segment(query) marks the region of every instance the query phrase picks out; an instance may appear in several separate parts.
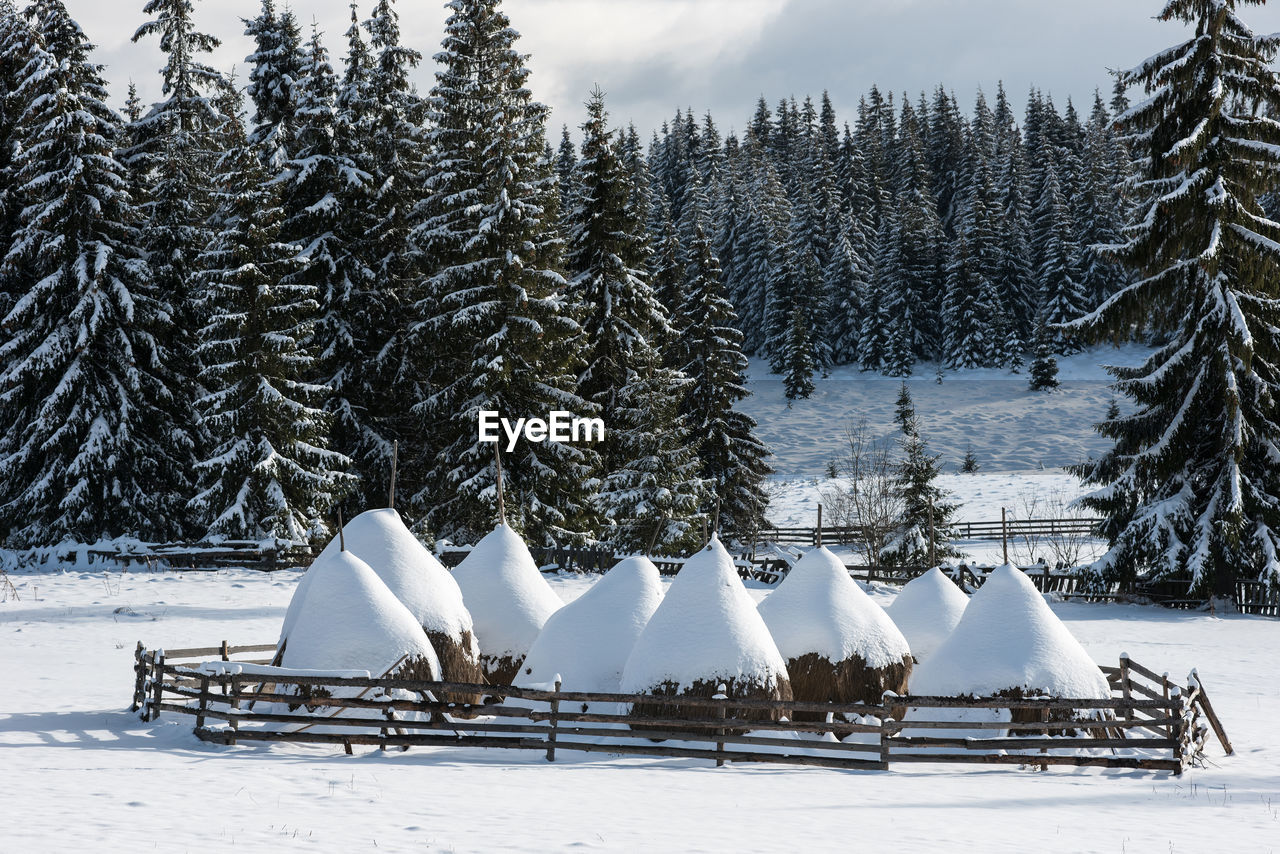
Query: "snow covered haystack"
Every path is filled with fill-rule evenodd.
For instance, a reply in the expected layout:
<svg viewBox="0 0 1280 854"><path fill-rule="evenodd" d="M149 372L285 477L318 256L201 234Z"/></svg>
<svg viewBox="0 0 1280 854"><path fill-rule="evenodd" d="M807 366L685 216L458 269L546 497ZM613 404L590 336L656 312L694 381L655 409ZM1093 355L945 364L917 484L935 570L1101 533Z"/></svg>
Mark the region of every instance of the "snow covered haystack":
<svg viewBox="0 0 1280 854"><path fill-rule="evenodd" d="M500 524L480 541L455 569L453 575L462 592L464 601L473 618L481 655L481 664L488 682L497 685L510 685L517 675L527 652L548 620L563 604L545 580L520 536L506 524Z"/></svg>
<svg viewBox="0 0 1280 854"><path fill-rule="evenodd" d="M1093 660L1045 602L1031 580L1020 570L1007 564L993 570L977 593L972 597L960 621L946 641L917 667L911 683L912 693L923 696L996 696L1013 698L1044 695L1065 698L1108 699L1111 695L1108 681ZM1040 721L1038 710L1015 710L1011 720ZM1086 719L1095 716L1082 710L1077 714L1054 715L1054 719Z"/></svg>
<svg viewBox="0 0 1280 854"><path fill-rule="evenodd" d="M936 566L907 583L892 604L885 610L906 638L917 663L926 660L946 639L961 620L970 598Z"/></svg>
<svg viewBox="0 0 1280 854"><path fill-rule="evenodd" d="M598 579L587 592L552 615L528 651L516 684L530 686L553 682L558 674L561 678L563 691L618 693L623 669L639 636L664 597L659 571L646 556L627 557Z"/></svg>
<svg viewBox="0 0 1280 854"><path fill-rule="evenodd" d="M439 680L440 670L437 656L419 621L366 563L349 551L336 551L317 558L294 593L279 643L276 659L283 668L314 670L363 670L374 676L392 675L410 679Z"/></svg>
<svg viewBox="0 0 1280 854"><path fill-rule="evenodd" d="M395 509L369 510L350 520L343 529L346 550L366 562L419 622L437 653L444 681L476 684L484 682L472 617L465 605L461 591L453 576L410 532ZM472 703L481 701L480 694L450 695L445 697L452 702ZM320 558L339 552L340 542L335 537L324 549Z"/></svg>
<svg viewBox="0 0 1280 854"><path fill-rule="evenodd" d="M886 689L905 694L913 661L907 640L882 609L854 581L841 561L826 547L818 547L805 554L773 592L759 606L759 611L785 660L795 699L808 702L879 703Z"/></svg>
<svg viewBox="0 0 1280 854"><path fill-rule="evenodd" d="M651 694L660 697L699 696L712 697L723 682L728 698L791 700L792 693L785 663L753 601L739 579L731 558L716 536L684 564L636 642L624 668L621 687L622 693ZM705 717L712 711L704 707L683 709L678 704L656 702L634 704L630 714L637 717ZM777 719L778 712L738 711L734 716L757 719Z"/></svg>

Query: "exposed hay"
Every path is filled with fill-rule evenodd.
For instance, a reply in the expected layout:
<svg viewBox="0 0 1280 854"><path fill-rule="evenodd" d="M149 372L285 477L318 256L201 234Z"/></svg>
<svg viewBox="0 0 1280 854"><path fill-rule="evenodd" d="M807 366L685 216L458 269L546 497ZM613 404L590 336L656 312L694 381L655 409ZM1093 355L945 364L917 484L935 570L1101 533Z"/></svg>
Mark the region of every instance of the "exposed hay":
<svg viewBox="0 0 1280 854"><path fill-rule="evenodd" d="M861 656L855 655L834 664L828 659L816 653L810 653L786 661L794 700L807 702L860 703L879 705L885 691L891 690L900 694L906 693L913 660L906 655L899 661L882 668L870 668ZM797 721L820 722L825 718L822 713L797 711L792 718ZM900 719L904 710L896 710L894 717Z"/></svg>
<svg viewBox="0 0 1280 854"><path fill-rule="evenodd" d="M435 681L436 677L432 671L432 662L425 655L415 657L408 657L397 666L387 672L384 676L392 678L427 681Z"/></svg>
<svg viewBox="0 0 1280 854"><path fill-rule="evenodd" d="M656 699L662 697L676 698L683 696L710 698L717 694L720 683L726 686L725 695L730 699L794 700L791 684L786 678L779 678L773 688L756 682L742 682L730 678L721 680L698 680L682 691L676 683L668 681L653 687L644 693L655 695L655 701L637 703L632 706L628 716L635 718L688 719L709 719L717 710L707 706L685 706L678 703L662 702ZM731 702L726 702L726 717L750 720L777 721L783 714L780 710L747 709L734 709ZM663 726L668 731L708 735L713 731L707 729L683 728L675 726ZM736 735L746 733L743 729L727 730ZM632 725L632 729L644 729L642 722Z"/></svg>
<svg viewBox="0 0 1280 854"><path fill-rule="evenodd" d="M485 684L486 680L480 661L471 651L475 648L472 632L464 631L460 641L442 633L426 630L427 635L439 659L442 681L473 684ZM440 698L447 702L462 704L479 704L483 698L483 694L478 693L446 693Z"/></svg>
<svg viewBox="0 0 1280 854"><path fill-rule="evenodd" d="M483 671L485 683L490 685L505 686L512 685L524 660L524 656L517 657L505 656L491 656L482 653L480 657L480 665Z"/></svg>

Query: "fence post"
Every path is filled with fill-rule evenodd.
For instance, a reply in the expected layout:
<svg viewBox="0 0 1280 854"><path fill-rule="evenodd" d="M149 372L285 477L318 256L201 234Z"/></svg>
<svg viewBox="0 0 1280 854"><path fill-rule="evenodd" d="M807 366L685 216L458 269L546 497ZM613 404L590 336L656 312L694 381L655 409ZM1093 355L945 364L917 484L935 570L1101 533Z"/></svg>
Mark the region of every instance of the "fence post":
<svg viewBox="0 0 1280 854"><path fill-rule="evenodd" d="M717 739L716 746L716 753L721 754L725 753L725 742L722 740L725 735L725 729L721 727L716 730ZM712 698L721 701L727 701L727 687L725 683L720 683L717 687L717 692ZM726 717L726 706L722 703L717 705L717 718L723 722ZM722 755L717 758L716 763L717 767L723 767L725 760Z"/></svg>
<svg viewBox="0 0 1280 854"><path fill-rule="evenodd" d="M200 683L200 695L198 703L198 709L195 727L197 731L204 729L205 721L205 715L208 707L209 689L209 684L210 680L208 675L202 675Z"/></svg>
<svg viewBox="0 0 1280 854"><path fill-rule="evenodd" d="M1129 665L1129 658L1127 653L1122 653L1120 657L1120 676L1122 696L1127 705L1132 699ZM1132 722L1134 713L1131 706L1126 706L1124 713L1126 722Z"/></svg>
<svg viewBox="0 0 1280 854"><path fill-rule="evenodd" d="M1171 698L1179 703L1172 730L1173 748L1173 758L1178 764L1178 769L1174 772L1177 777L1181 775L1187 763L1187 758L1184 743L1187 736L1186 732L1185 705L1182 701L1181 688L1175 685L1171 690Z"/></svg>
<svg viewBox="0 0 1280 854"><path fill-rule="evenodd" d="M229 661L229 644L227 640L222 640L220 652L222 661Z"/></svg>
<svg viewBox="0 0 1280 854"><path fill-rule="evenodd" d="M897 693L891 690L883 692L881 699L881 704L884 708L884 713L880 720L879 742L880 754L880 770L889 770L890 758L890 740L895 723L889 714L890 707L889 696L898 697Z"/></svg>
<svg viewBox="0 0 1280 854"><path fill-rule="evenodd" d="M550 726L546 756L547 761L555 762L555 750L557 737L558 715L560 700L558 696L562 686L562 680L560 674L556 674L554 686L555 695L550 703L551 708L549 720Z"/></svg>
<svg viewBox="0 0 1280 854"><path fill-rule="evenodd" d="M1202 681L1197 671L1193 669L1190 674L1190 679L1198 690L1196 699L1209 722L1226 755L1233 755L1233 748L1217 715L1207 695Z"/></svg>
<svg viewBox="0 0 1280 854"><path fill-rule="evenodd" d="M160 704L162 700L164 673L164 652L162 649L155 651L152 688L153 694L148 721L155 721L160 715Z"/></svg>
<svg viewBox="0 0 1280 854"><path fill-rule="evenodd" d="M230 706L233 711L238 711L240 708L240 682L239 675L231 675L231 699ZM233 714L230 721L231 729L231 734L227 744L233 746L236 744L239 721L238 715Z"/></svg>
<svg viewBox="0 0 1280 854"><path fill-rule="evenodd" d="M145 698L144 690L145 680L145 649L142 642L138 641L135 653L135 688L130 711L135 713L143 705Z"/></svg>

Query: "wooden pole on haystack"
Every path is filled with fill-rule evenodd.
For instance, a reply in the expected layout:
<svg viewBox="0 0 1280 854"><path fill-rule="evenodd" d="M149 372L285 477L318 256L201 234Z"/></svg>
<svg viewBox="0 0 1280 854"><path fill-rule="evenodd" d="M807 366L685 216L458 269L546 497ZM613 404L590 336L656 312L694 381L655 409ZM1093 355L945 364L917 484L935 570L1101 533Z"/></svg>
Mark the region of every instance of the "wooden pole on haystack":
<svg viewBox="0 0 1280 854"><path fill-rule="evenodd" d="M817 505L817 524L815 530L815 540L814 545L818 548L822 547L823 506L820 504Z"/></svg>
<svg viewBox="0 0 1280 854"><path fill-rule="evenodd" d="M1009 563L1008 552L1008 539L1007 516L1006 508L1001 507L1001 526L1003 557L1003 563L1007 565Z"/></svg>
<svg viewBox="0 0 1280 854"><path fill-rule="evenodd" d="M715 534L719 534L721 503L721 498L717 495L716 497L712 529Z"/></svg>
<svg viewBox="0 0 1280 854"><path fill-rule="evenodd" d="M657 538L665 524L665 516L661 516L657 520L649 541L646 555L653 556Z"/></svg>
<svg viewBox="0 0 1280 854"><path fill-rule="evenodd" d="M345 551L345 544L343 516L340 506L337 511L338 519L338 532L340 547L340 551Z"/></svg>
<svg viewBox="0 0 1280 854"><path fill-rule="evenodd" d="M495 460L497 501L499 520L500 524L505 526L507 523L505 513L503 475L499 448L498 443L494 442Z"/></svg>
<svg viewBox="0 0 1280 854"><path fill-rule="evenodd" d="M928 523L929 545L929 558L930 568L937 566L936 545L934 514L934 506L932 497L930 494L928 504Z"/></svg>
<svg viewBox="0 0 1280 854"><path fill-rule="evenodd" d="M393 440L388 503L389 508L394 509L395 507L396 486L398 459L398 440Z"/></svg>

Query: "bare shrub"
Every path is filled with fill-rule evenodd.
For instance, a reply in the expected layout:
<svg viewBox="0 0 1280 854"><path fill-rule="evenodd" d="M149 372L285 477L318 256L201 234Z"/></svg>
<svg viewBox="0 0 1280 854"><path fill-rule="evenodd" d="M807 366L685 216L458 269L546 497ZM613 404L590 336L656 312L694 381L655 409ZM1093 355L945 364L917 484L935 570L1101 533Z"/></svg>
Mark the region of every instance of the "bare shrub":
<svg viewBox="0 0 1280 854"><path fill-rule="evenodd" d="M854 529L868 565L877 565L890 536L900 522L904 509L904 502L889 444L872 438L866 419L845 426L839 453L833 460L833 467L843 484L829 487L823 491L824 504L834 525Z"/></svg>

